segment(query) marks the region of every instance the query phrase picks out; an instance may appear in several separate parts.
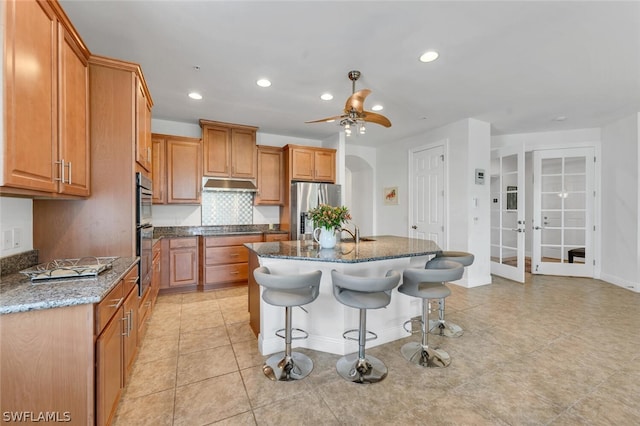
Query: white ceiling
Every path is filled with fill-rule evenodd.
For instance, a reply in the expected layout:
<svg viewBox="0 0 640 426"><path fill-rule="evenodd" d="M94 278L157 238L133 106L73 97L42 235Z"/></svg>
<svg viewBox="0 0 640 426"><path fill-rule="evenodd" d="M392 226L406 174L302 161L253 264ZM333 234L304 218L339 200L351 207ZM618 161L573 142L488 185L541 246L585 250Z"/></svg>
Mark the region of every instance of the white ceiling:
<svg viewBox="0 0 640 426"><path fill-rule="evenodd" d="M201 118L258 126L262 132L322 140L340 130L336 123L307 124L303 122L340 114L352 89L346 73L353 69L363 72L355 90L369 88L374 92L365 101L365 110L379 102L394 125L388 129L370 123L365 136L349 137L349 143L377 146L469 117L492 123L492 134L502 134L597 127L640 110L640 2L542 1L441 1L385 1L128 1L64 0L60 2L92 53L140 63L154 100L153 118L195 123ZM440 59L428 65L418 61L418 57L429 48L439 51ZM273 81L272 87L263 90L254 83L263 76ZM188 99L187 92L199 91L205 98L199 102ZM327 91L334 95L333 101L321 101L318 96ZM566 121L553 121L557 116L566 116Z"/></svg>

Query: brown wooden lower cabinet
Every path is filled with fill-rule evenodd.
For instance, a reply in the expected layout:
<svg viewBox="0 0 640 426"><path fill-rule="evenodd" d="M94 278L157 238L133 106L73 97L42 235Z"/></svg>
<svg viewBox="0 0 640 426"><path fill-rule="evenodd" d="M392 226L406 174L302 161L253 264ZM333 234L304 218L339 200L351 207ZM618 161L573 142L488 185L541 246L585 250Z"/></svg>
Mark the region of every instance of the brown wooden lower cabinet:
<svg viewBox="0 0 640 426"><path fill-rule="evenodd" d="M161 252L162 263L167 266L162 268L160 288L165 292L188 291L197 289L199 273L198 272L198 236L190 237L166 238L161 240L162 245Z"/></svg>
<svg viewBox="0 0 640 426"><path fill-rule="evenodd" d="M112 421L122 390L126 384L137 350L136 332L137 328L138 287L126 284L138 274L135 265L103 299L100 303L79 305L0 315L0 361L0 403L3 413L56 413L56 420L73 425L106 425Z"/></svg>
<svg viewBox="0 0 640 426"><path fill-rule="evenodd" d="M166 237L160 240L161 248L160 261L158 265L160 280L159 289L164 293L200 291L232 287L242 285L246 285L252 270L249 264L249 250L243 245L247 243L285 241L289 239L289 233L276 231L244 235L226 235L182 237Z"/></svg>
<svg viewBox="0 0 640 426"><path fill-rule="evenodd" d="M138 271L136 266L130 270L114 289L95 307L96 317L96 326L95 333L97 337L95 346L96 366L95 387L96 391L96 425L102 425L110 424L115 414L121 393L125 386L134 363L138 342L137 338L138 324L138 287L126 284L137 277Z"/></svg>
<svg viewBox="0 0 640 426"><path fill-rule="evenodd" d="M144 337L151 312L157 299L161 278L161 241L156 241L153 246L152 251L151 283L143 295L141 296L138 311L138 331L137 335L138 339L138 344L140 345Z"/></svg>
<svg viewBox="0 0 640 426"><path fill-rule="evenodd" d="M206 237L202 237L200 249L202 258L201 285L201 290L230 287L238 285L246 285L248 274L248 249L242 244L262 241L262 234L255 235L220 236Z"/></svg>

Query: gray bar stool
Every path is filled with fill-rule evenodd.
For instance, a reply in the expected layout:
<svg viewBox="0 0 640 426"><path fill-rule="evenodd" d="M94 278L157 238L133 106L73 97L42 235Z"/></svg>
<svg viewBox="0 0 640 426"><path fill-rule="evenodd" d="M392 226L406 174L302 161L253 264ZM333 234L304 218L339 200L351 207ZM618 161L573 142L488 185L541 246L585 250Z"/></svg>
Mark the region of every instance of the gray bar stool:
<svg viewBox="0 0 640 426"><path fill-rule="evenodd" d="M263 287L262 298L268 304L285 307L285 328L275 332L277 336L285 339L285 351L273 355L266 360L263 369L264 374L272 380L288 381L301 379L307 376L313 369L313 361L307 356L298 352L292 352L291 347L292 339L303 339L308 337L308 333L303 330L292 328L292 307L305 305L315 300L318 296L322 271L316 271L311 273L296 275L279 275L271 274L269 269L265 267L255 268L253 273L258 284ZM302 332L303 336L292 338L293 331Z"/></svg>
<svg viewBox="0 0 640 426"><path fill-rule="evenodd" d="M450 289L442 283L446 281L460 279L465 271L460 263L448 261L440 261L429 269L422 269L408 268L403 271L403 284L398 288L398 292L422 299L422 315L420 319L422 337L421 342L409 342L402 346L401 352L408 361L424 367L447 367L451 361L449 354L444 350L437 348L430 348L428 344L428 336L429 314L431 310L430 299L443 299L450 295ZM411 332L406 326L415 320L411 319L405 322L405 331Z"/></svg>
<svg viewBox="0 0 640 426"><path fill-rule="evenodd" d="M464 331L459 325L445 321L445 299L443 298L439 300L439 316L438 320L432 320L429 325L429 329L432 334L449 337L460 337ZM459 263L466 267L471 265L474 261L474 255L470 253L459 251L442 251L427 263L425 267L428 269L432 266L441 261L454 261Z"/></svg>
<svg viewBox="0 0 640 426"><path fill-rule="evenodd" d="M397 286L400 280L400 274L396 271L388 271L385 277L364 277L348 275L332 270L332 278L334 295L337 300L344 305L359 309L359 329L344 331L343 338L351 340L357 340L359 345L358 353L346 355L339 359L336 365L337 372L346 380L357 383L374 383L383 380L387 374L387 368L382 361L370 355L365 355L365 341L377 338L376 334L366 330L366 313L368 309L377 309L385 307L390 303L392 290ZM349 337L348 333L358 332L358 338ZM372 336L367 338L367 333Z"/></svg>

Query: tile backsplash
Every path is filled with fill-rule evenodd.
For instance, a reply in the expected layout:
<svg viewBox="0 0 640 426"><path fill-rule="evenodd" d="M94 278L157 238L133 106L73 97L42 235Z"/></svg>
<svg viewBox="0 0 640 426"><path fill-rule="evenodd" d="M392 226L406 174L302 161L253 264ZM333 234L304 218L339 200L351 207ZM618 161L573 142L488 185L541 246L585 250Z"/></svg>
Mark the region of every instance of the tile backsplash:
<svg viewBox="0 0 640 426"><path fill-rule="evenodd" d="M202 226L221 225L240 225L253 223L253 200L254 194L249 192L239 192L225 191L221 192L205 191L202 194Z"/></svg>

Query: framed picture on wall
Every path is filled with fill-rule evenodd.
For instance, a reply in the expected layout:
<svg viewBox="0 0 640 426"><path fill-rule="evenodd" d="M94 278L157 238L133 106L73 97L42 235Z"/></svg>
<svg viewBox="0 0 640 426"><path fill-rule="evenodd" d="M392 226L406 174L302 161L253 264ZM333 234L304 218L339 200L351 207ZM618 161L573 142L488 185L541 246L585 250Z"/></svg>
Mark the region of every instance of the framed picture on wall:
<svg viewBox="0 0 640 426"><path fill-rule="evenodd" d="M386 205L397 205L398 203L398 188L396 187L385 187L383 191L384 203Z"/></svg>
<svg viewBox="0 0 640 426"><path fill-rule="evenodd" d="M507 186L507 204L506 209L509 210L517 210L517 186Z"/></svg>

